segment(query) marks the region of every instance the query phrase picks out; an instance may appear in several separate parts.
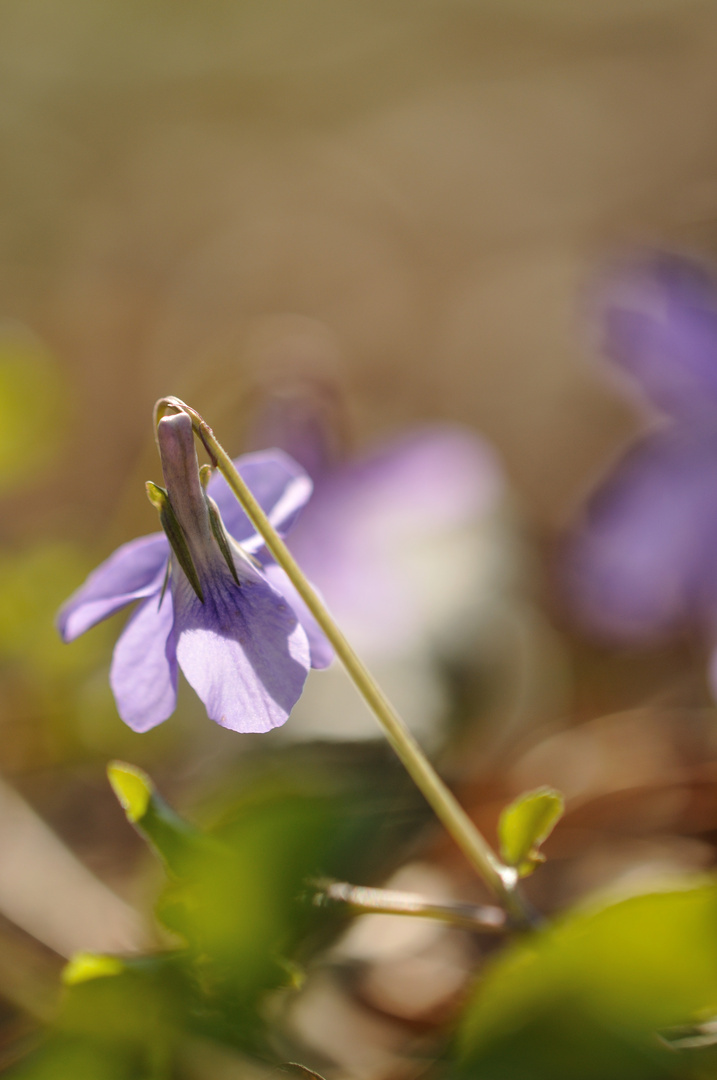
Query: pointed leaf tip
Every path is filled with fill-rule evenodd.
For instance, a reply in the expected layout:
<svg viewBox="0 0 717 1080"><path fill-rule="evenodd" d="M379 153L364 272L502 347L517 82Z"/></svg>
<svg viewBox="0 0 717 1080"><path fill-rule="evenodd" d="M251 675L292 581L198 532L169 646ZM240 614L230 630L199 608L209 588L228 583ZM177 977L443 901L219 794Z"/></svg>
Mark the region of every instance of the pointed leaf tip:
<svg viewBox="0 0 717 1080"><path fill-rule="evenodd" d="M108 766L107 771L109 782L129 821L134 824L141 821L146 813L154 792L154 787L150 778L143 770L123 762L115 761Z"/></svg>
<svg viewBox="0 0 717 1080"><path fill-rule="evenodd" d="M181 876L196 852L197 848L207 842L204 834L182 819L160 796L152 780L143 770L121 761L110 762L107 770L109 781L129 821L162 859L167 869L176 876Z"/></svg>
<svg viewBox="0 0 717 1080"><path fill-rule="evenodd" d="M65 966L61 974L62 983L66 986L73 986L93 979L114 976L122 973L126 969L123 961L118 957L107 955L81 952L74 955Z"/></svg>
<svg viewBox="0 0 717 1080"><path fill-rule="evenodd" d="M528 876L545 858L539 850L564 812L564 799L561 793L547 786L543 786L520 796L502 811L498 828L501 854L506 863L516 868L520 877Z"/></svg>

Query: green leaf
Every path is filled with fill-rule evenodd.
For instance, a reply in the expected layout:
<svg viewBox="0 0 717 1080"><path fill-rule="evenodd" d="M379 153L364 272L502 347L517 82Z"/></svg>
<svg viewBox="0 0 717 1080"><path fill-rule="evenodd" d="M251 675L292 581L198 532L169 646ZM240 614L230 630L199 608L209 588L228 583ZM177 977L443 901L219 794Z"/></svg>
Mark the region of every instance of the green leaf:
<svg viewBox="0 0 717 1080"><path fill-rule="evenodd" d="M71 961L62 975L67 989L57 1027L65 1034L110 1043L134 1044L139 1047L149 1047L160 1037L166 1040L177 1025L177 996L173 989L171 960L168 955L120 958L98 955L82 954Z"/></svg>
<svg viewBox="0 0 717 1080"><path fill-rule="evenodd" d="M240 817L194 847L193 853L184 863L182 874L166 886L159 903L158 914L163 924L187 943L183 962L193 984L202 986L202 1002L197 1011L204 1019L205 1033L249 1048L264 1036L260 1002L268 991L297 984L297 945L325 914L301 899L308 879L321 866L335 826L330 806L319 799L290 798L282 794L246 805Z"/></svg>
<svg viewBox="0 0 717 1080"><path fill-rule="evenodd" d="M137 1064L126 1050L115 1045L99 1043L85 1039L55 1035L7 1074L6 1080L59 1080L65 1078L76 1080L137 1080Z"/></svg>
<svg viewBox="0 0 717 1080"><path fill-rule="evenodd" d="M388 851L397 859L397 838L414 832L425 811L413 792L399 779L391 789L387 804L400 814L386 812L387 801L376 796L374 773L365 779L357 768L354 792L339 768L302 768L300 754L294 747L279 766L275 755L261 768L253 758L238 779L233 778L230 802L223 795L213 829L206 832L191 828L161 799L148 775L134 766L114 761L109 768L110 781L133 826L160 852L171 874L157 905L158 919L183 942L167 964L181 992L185 1029L253 1054L268 1053L266 996L279 988L287 990L300 986L306 962L346 924L346 913L317 908L310 883L319 876L365 880L385 864ZM84 982L99 993L110 980L95 977Z"/></svg>
<svg viewBox="0 0 717 1080"><path fill-rule="evenodd" d="M507 864L516 868L521 877L529 875L545 858L538 848L547 838L564 812L564 800L561 793L549 787L541 787L525 793L512 802L501 814L498 828L501 854Z"/></svg>
<svg viewBox="0 0 717 1080"><path fill-rule="evenodd" d="M473 1080L594 1080L657 1080L662 1077L691 1076L691 1064L659 1041L657 1033L709 1017L717 1012L717 883L638 896L607 906L571 914L554 926L519 941L487 970L468 1005L460 1028L453 1076Z"/></svg>
<svg viewBox="0 0 717 1080"><path fill-rule="evenodd" d="M189 863L193 861L197 847L211 846L211 840L184 820L161 798L148 775L142 770L125 762L113 761L107 770L110 783L129 821L161 857L170 873L176 876L185 874Z"/></svg>

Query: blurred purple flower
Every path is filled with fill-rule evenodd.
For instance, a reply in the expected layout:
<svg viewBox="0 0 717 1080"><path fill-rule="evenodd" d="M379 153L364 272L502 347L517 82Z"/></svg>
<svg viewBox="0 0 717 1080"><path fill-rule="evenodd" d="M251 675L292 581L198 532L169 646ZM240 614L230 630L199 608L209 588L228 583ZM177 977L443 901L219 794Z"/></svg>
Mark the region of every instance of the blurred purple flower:
<svg viewBox="0 0 717 1080"><path fill-rule="evenodd" d="M658 408L662 420L636 441L588 501L567 543L561 570L566 579L572 605L582 623L601 636L626 643L656 640L695 618L713 630L717 622L717 286L704 266L676 255L656 254L624 266L609 279L599 299L599 313L604 332L603 352L619 367L642 398Z"/></svg>
<svg viewBox="0 0 717 1080"><path fill-rule="evenodd" d="M493 451L472 432L455 426L431 425L411 431L361 459L334 466L316 476L313 499L290 537L290 546L300 565L321 589L341 625L361 650L384 655L410 652L430 641L435 646L448 635L461 634L461 618L485 584L481 570L481 544L475 533L476 523L483 525L503 494L502 474Z"/></svg>
<svg viewBox="0 0 717 1080"><path fill-rule="evenodd" d="M199 473L191 421L184 413L163 417L158 426L158 440L167 492L159 495L172 544L162 532L124 544L94 572L62 608L57 624L66 642L133 601L140 601L115 646L110 678L120 717L136 731L146 731L170 717L176 705L178 666L206 706L210 718L231 729L244 732L265 731L283 724L302 690L309 667L325 667L331 660L330 646L281 569L270 562L263 566L249 556L262 554L262 542L221 476L215 474L204 493ZM286 533L311 494L312 483L300 467L279 450L239 458L237 466L277 530Z"/></svg>

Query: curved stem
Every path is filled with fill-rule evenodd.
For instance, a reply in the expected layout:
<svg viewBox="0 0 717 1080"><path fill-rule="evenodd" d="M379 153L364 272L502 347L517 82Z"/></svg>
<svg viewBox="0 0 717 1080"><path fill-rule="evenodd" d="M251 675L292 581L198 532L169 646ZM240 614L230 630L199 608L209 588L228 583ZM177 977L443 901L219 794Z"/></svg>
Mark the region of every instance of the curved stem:
<svg viewBox="0 0 717 1080"><path fill-rule="evenodd" d="M438 776L402 719L379 687L309 583L210 427L198 413L179 399L168 397L159 400L155 408L155 425L168 410L181 410L190 416L195 430L213 462L219 469L276 562L282 567L318 623L357 689L382 727L386 737L409 774L453 839L505 909L514 925L534 925L534 915L517 889L517 872L503 864L452 793Z"/></svg>

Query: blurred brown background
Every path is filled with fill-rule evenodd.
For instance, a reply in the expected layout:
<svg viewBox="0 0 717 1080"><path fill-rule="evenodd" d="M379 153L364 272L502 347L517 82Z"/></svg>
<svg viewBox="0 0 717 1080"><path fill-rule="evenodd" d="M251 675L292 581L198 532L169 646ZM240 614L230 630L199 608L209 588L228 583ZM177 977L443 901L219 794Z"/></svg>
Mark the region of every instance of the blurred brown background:
<svg viewBox="0 0 717 1080"><path fill-rule="evenodd" d="M237 416L266 369L317 364L350 386L359 441L416 417L454 418L478 426L500 450L530 516L553 524L635 421L585 361L588 338L579 318L581 292L597 261L626 244L661 241L710 248L717 205L717 10L711 2L623 0L595 5L583 0L433 0L171 3L25 0L3 4L1 14L0 314L37 334L67 375L72 429L42 481L14 497L1 528L7 539L20 539L32 529L76 535L104 529L143 446L152 463L150 409L157 395L176 392L206 412L232 450L240 450ZM151 509L133 511L152 528Z"/></svg>

